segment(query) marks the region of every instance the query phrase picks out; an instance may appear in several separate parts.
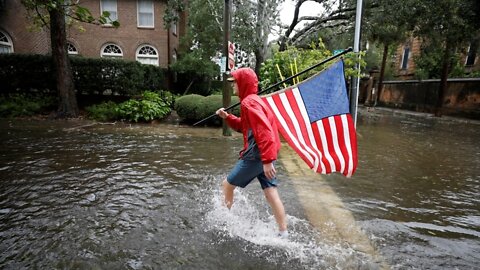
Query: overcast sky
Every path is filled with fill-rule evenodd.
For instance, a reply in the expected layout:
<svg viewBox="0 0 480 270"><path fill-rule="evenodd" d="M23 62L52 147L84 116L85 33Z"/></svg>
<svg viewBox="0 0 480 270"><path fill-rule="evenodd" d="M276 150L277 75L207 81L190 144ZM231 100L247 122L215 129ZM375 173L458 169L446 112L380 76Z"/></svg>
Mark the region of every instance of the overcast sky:
<svg viewBox="0 0 480 270"><path fill-rule="evenodd" d="M281 13L280 13L282 21L285 24L290 24L293 18L295 7L295 1L291 0L285 0L281 7ZM320 12L320 5L317 3L312 1L308 1L304 3L303 3L300 9L299 17L304 16L311 16L318 15Z"/></svg>

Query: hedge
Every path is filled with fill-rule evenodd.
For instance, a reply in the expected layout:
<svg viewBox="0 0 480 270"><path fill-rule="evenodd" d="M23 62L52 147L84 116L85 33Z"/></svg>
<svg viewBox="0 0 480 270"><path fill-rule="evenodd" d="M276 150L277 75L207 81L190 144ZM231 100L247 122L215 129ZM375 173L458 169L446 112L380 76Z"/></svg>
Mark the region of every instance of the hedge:
<svg viewBox="0 0 480 270"><path fill-rule="evenodd" d="M166 70L155 66L141 64L136 61L129 61L117 59L89 58L85 58L76 56L70 58L73 72L75 87L78 94L102 94L106 92L118 95L124 95L129 96L141 94L142 91L163 89L166 87L165 78ZM52 70L52 61L51 56L39 55L15 54L0 54L0 81L2 81L2 87L0 90L0 94L13 93L19 93L40 92L56 94L55 79Z"/></svg>
<svg viewBox="0 0 480 270"><path fill-rule="evenodd" d="M211 95L207 97L195 94L191 94L180 97L176 99L174 108L180 118L185 122L189 123L193 123L198 121L215 113L217 109L223 107L223 102L222 95ZM221 118L215 117L204 123L207 125L212 125L217 126L221 125ZM232 96L231 103L234 104L239 102L239 98L236 96ZM239 105L232 110L235 115L239 115L240 109Z"/></svg>

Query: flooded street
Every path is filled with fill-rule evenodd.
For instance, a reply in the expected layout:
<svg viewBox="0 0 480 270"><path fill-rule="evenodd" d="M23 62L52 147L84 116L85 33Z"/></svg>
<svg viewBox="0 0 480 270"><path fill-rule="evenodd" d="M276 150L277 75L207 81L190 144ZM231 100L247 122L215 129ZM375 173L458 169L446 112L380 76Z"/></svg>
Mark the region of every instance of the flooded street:
<svg viewBox="0 0 480 270"><path fill-rule="evenodd" d="M101 124L78 120L58 121L0 120L0 269L384 269L478 269L480 258L480 123L400 114L379 110L372 112L361 110L357 124L359 155L359 165L356 173L350 180L340 175L303 175L292 173L292 168L297 171L308 170L305 164L292 166L287 145L283 146L277 170L280 182L279 190L287 211L290 234L289 240L275 237L276 224L257 182L236 192L234 206L230 212L221 206L220 183L233 165L242 146L241 136L223 137L219 128L194 128L172 124L137 125L121 124ZM374 255L359 248L352 242L331 236L333 231L342 231L342 223L346 220L364 236ZM336 205L347 218L336 221L338 212L315 216L315 211L323 207L326 214L328 202Z"/></svg>

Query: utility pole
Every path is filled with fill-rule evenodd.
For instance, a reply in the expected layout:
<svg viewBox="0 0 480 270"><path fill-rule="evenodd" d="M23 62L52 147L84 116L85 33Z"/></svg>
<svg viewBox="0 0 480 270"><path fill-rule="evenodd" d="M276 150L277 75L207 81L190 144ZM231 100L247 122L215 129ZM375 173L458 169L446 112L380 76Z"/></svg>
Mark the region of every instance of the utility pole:
<svg viewBox="0 0 480 270"><path fill-rule="evenodd" d="M357 117L358 97L358 92L360 80L360 36L361 28L362 8L363 0L357 0L356 13L355 33L354 40L354 53L356 53L358 58L358 62L356 67L358 72L357 77L354 78L351 87L352 90L350 94L350 112L353 117L354 124L356 128Z"/></svg>
<svg viewBox="0 0 480 270"><path fill-rule="evenodd" d="M223 103L223 107L226 108L230 106L231 100L231 88L227 80L227 78L229 71L229 63L228 65L229 57L228 59L229 49L230 32L231 24L231 18L230 14L231 8L231 0L225 0L224 13L224 45L223 56L225 59L225 63L226 67L225 68L226 72L223 73ZM222 122L223 136L232 136L231 131L227 124L225 119L223 119Z"/></svg>

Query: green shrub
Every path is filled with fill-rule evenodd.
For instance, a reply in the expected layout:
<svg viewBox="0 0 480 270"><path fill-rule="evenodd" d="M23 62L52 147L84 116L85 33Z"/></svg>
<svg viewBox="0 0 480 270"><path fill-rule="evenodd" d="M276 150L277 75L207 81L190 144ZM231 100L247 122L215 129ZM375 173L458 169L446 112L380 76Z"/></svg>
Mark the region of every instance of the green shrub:
<svg viewBox="0 0 480 270"><path fill-rule="evenodd" d="M109 102L104 102L100 104L96 104L85 108L87 112L87 117L95 120L102 121L107 121L114 120L118 118L118 114L116 108L117 108L117 104L116 103L112 101L107 101Z"/></svg>
<svg viewBox="0 0 480 270"><path fill-rule="evenodd" d="M175 100L175 103L174 108L177 113L179 117L186 121L194 121L199 118L198 116L198 112L201 100L205 97L195 94L190 94L192 95L187 95L180 97Z"/></svg>
<svg viewBox="0 0 480 270"><path fill-rule="evenodd" d="M144 121L150 121L155 119L159 119L163 118L168 115L171 111L170 105L160 98L159 94L153 92L145 91L142 96L139 100L131 99L118 105L117 110L118 115L120 119L130 121L138 122L139 120Z"/></svg>
<svg viewBox="0 0 480 270"><path fill-rule="evenodd" d="M198 114L199 118L197 121L207 117L211 115L216 112L219 108L223 107L223 99L222 95L212 95L205 97L201 100L199 109ZM222 122L220 117L214 117L207 122L206 125L212 125L216 126L221 125Z"/></svg>
<svg viewBox="0 0 480 270"><path fill-rule="evenodd" d="M166 70L156 66L139 64L140 62L117 59L70 57L73 76L76 90L78 94L102 94L107 91L113 94L130 96L140 94L141 91L148 90L162 89L166 86L165 77ZM34 92L39 93L47 93L56 94L55 77L53 73L51 56L44 55L22 54L0 54L0 80L2 84L0 91L2 94L19 92L26 93Z"/></svg>
<svg viewBox="0 0 480 270"><path fill-rule="evenodd" d="M0 96L0 117L9 117L30 116L41 113L49 111L53 109L56 103L56 99L54 97L47 95L37 95L15 94L5 95Z"/></svg>
<svg viewBox="0 0 480 270"><path fill-rule="evenodd" d="M87 107L88 117L97 120L103 121L122 120L138 122L139 121L151 121L155 119L161 119L167 116L171 111L173 96L165 91L159 93L147 91L144 91L141 97L128 100L119 104L117 104L111 101L102 103L98 105L94 105ZM165 99L161 97L162 94L165 98Z"/></svg>
<svg viewBox="0 0 480 270"><path fill-rule="evenodd" d="M193 123L203 119L215 113L219 108L223 107L223 102L222 95L212 95L205 97L195 94L183 96L177 99L175 103L175 109L180 118L186 122ZM221 119L218 117L214 117L204 123L206 125L212 125L216 126L221 125ZM231 103L234 104L239 102L239 98L236 96L232 96ZM232 111L235 115L239 115L240 108L237 106Z"/></svg>

